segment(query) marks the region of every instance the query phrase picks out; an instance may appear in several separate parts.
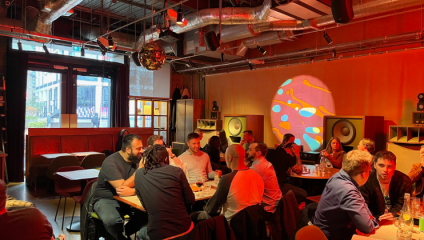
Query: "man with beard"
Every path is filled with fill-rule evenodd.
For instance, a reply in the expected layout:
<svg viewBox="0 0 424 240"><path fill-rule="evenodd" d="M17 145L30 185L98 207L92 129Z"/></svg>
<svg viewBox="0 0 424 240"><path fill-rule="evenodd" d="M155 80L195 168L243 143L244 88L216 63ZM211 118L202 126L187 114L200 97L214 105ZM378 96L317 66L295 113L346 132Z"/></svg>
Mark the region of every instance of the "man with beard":
<svg viewBox="0 0 424 240"><path fill-rule="evenodd" d="M97 185L93 194L94 204L94 210L103 222L109 234L113 236L116 240L127 239L123 234L124 226L124 215L131 215L130 206L122 203L114 199L113 196L130 196L135 195L134 180L135 173L139 166L143 151L141 138L138 135L130 134L124 137L121 150L107 157L103 163L99 173ZM130 221L125 226L125 233L128 237L133 234L141 228L147 221L143 212L139 211L134 211L135 215L132 216Z"/></svg>
<svg viewBox="0 0 424 240"><path fill-rule="evenodd" d="M279 186L275 171L272 164L265 159L268 149L266 144L261 142L253 142L249 147L247 154L248 154L246 159L245 164L253 170L260 175L263 180L264 184L264 194L262 200L262 205L264 205L264 210L271 215L275 210L278 205L279 201L282 197L282 193Z"/></svg>

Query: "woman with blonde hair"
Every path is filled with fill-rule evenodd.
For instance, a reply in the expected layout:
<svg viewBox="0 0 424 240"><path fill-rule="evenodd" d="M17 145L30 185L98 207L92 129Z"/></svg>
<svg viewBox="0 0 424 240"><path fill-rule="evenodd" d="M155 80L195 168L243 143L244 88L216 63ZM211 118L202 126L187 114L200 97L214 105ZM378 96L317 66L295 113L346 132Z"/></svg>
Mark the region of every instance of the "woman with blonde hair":
<svg viewBox="0 0 424 240"><path fill-rule="evenodd" d="M332 167L336 168L341 169L344 156L346 154L343 149L339 138L335 137L332 137L328 143L326 149L321 151L321 156L325 157L325 161L327 165L327 167Z"/></svg>

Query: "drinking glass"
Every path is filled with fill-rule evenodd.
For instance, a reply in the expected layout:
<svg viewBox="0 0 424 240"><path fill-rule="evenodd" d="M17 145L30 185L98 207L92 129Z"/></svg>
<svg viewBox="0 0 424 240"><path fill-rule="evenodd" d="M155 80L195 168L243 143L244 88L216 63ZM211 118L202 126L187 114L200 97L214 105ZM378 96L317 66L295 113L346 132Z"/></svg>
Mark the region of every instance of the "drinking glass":
<svg viewBox="0 0 424 240"><path fill-rule="evenodd" d="M196 185L199 189L198 192L198 196L201 196L202 195L201 190L202 192L202 188L201 188L203 184L203 182L204 182L202 177L197 177L196 180Z"/></svg>
<svg viewBox="0 0 424 240"><path fill-rule="evenodd" d="M420 198L415 197L411 197L411 206L412 214L413 216L417 216L420 215Z"/></svg>
<svg viewBox="0 0 424 240"><path fill-rule="evenodd" d="M402 229L398 229L397 232L397 240L411 240L412 238L412 232L403 230Z"/></svg>

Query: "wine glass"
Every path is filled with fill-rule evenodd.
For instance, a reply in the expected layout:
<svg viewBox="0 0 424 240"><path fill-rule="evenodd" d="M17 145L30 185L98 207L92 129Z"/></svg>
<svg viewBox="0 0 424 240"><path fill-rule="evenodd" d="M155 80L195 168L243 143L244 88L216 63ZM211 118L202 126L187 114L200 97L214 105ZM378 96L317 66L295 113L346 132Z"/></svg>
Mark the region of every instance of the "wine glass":
<svg viewBox="0 0 424 240"><path fill-rule="evenodd" d="M198 191L199 193L199 197L201 194L201 188L203 184L204 180L203 182L203 178L202 176L198 176L196 179L196 185L199 189Z"/></svg>

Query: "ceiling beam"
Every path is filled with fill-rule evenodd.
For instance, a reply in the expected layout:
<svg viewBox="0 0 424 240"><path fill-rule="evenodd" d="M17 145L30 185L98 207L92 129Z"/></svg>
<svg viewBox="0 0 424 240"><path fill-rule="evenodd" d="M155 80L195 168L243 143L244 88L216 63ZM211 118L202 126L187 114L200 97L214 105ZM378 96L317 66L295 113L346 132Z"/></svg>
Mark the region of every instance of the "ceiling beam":
<svg viewBox="0 0 424 240"><path fill-rule="evenodd" d="M151 10L152 8L152 6L144 5L145 4L136 3L132 1L126 0L118 0L116 1L120 2L130 5L135 6L140 8L145 9ZM160 8L155 8L154 6L154 10L157 11L162 9Z"/></svg>

